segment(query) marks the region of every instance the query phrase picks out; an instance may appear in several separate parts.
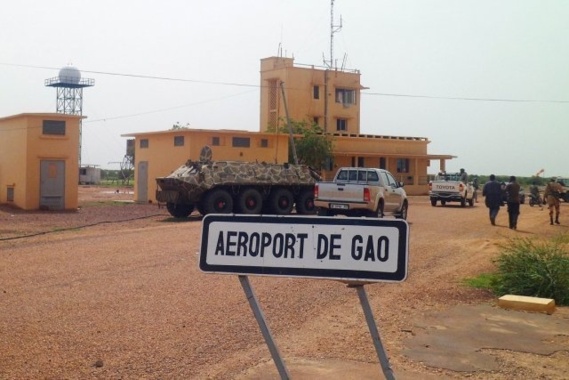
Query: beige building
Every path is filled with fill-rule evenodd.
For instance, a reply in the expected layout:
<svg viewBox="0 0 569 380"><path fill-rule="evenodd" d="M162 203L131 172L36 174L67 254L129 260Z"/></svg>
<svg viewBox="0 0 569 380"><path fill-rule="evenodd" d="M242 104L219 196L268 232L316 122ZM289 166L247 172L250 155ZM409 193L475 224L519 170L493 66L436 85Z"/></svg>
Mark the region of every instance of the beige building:
<svg viewBox="0 0 569 380"><path fill-rule="evenodd" d="M440 162L437 171L445 170L446 161L455 157L451 155L428 155L427 147L430 141L424 137L409 137L360 134L360 106L361 90L367 88L361 85L359 71L321 68L304 65L294 65L294 58L276 57L261 59L261 89L260 130L265 131L286 121L286 110L291 120L318 124L327 133L333 138L333 168L323 173L327 179L331 179L339 167L346 166L375 167L389 170L400 181L405 183L407 192L413 195L428 193L428 181L427 170L433 160Z"/></svg>
<svg viewBox="0 0 569 380"><path fill-rule="evenodd" d="M79 127L81 116L55 113L25 113L0 119L0 203L13 205L25 210L43 209L56 210L70 210L77 209L78 203L78 159Z"/></svg>
<svg viewBox="0 0 569 380"><path fill-rule="evenodd" d="M228 130L212 130L179 129L166 131L126 134L121 136L135 138L135 200L139 202L154 202L157 188L155 179L167 175L190 159L195 161L199 161L201 149L207 145L211 147L213 160L233 160L254 162L281 163L288 162L288 135L282 134Z"/></svg>
<svg viewBox="0 0 569 380"><path fill-rule="evenodd" d="M286 120L285 99L290 119L297 121L305 121L318 124L325 132L333 133L360 134L360 108L359 103L361 86L360 81L360 72L352 70L346 71L341 70L319 69L312 66L294 66L294 58L276 57L261 59L260 131L265 131L269 128L276 126Z"/></svg>
<svg viewBox="0 0 569 380"><path fill-rule="evenodd" d="M405 183L407 193L411 195L428 194L428 181L427 170L433 160L439 161L439 170L445 170L445 161L455 157L450 155L429 155L427 149L430 140L423 137L409 137L360 134L360 97L363 87L360 83L360 72L352 70L332 70L294 64L293 58L272 57L261 60L260 132L184 129L126 134L122 136L135 138L135 197L138 202L155 202L156 177L166 176L189 159L198 160L201 148L205 145L212 147L214 160L234 160L282 163L288 161L288 135L269 132L286 120L287 112L292 120L319 124L333 140L333 166L323 173L325 179L331 179L339 167L346 166L375 167L387 169L400 181Z"/></svg>

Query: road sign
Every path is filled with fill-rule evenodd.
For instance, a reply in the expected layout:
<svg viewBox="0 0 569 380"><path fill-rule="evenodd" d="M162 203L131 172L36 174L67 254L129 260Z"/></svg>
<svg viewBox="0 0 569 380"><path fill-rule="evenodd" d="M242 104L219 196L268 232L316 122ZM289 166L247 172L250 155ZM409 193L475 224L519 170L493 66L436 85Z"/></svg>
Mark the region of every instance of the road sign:
<svg viewBox="0 0 569 380"><path fill-rule="evenodd" d="M409 227L405 220L392 219L298 216L211 214L203 218L200 258L199 267L204 272L276 276L320 278L351 281L388 281L393 282L404 281L407 275Z"/></svg>

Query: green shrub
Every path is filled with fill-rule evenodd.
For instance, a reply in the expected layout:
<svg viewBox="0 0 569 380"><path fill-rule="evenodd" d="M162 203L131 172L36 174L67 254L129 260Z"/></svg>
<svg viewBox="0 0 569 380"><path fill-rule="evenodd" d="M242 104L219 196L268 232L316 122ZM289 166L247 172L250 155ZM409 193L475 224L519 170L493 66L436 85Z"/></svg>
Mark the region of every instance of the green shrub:
<svg viewBox="0 0 569 380"><path fill-rule="evenodd" d="M499 296L506 294L511 294L555 299L557 305L569 305L569 255L564 244L566 238L558 238L548 242L535 242L529 239L514 239L508 244L501 247L502 251L499 257L495 260L498 270L497 276L491 280L491 289Z"/></svg>

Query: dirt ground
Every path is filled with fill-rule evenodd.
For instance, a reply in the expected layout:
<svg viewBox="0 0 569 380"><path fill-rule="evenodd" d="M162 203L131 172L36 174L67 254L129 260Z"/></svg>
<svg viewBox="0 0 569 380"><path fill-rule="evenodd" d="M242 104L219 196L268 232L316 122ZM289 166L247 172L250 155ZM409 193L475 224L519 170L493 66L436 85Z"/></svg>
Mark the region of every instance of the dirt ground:
<svg viewBox="0 0 569 380"><path fill-rule="evenodd" d="M110 189L82 186L80 190L80 209L75 212L24 212L0 205L0 379L273 379L280 378L236 275L202 273L198 267L201 218L195 215L183 221L175 220L155 204L134 204L129 189ZM549 226L546 210L522 204L518 231L508 230L505 208L500 211L497 226L491 226L483 202L464 209L457 205L431 207L427 197L411 197L409 214L410 234L408 279L401 283L375 283L365 287L391 367L398 379L437 379L444 378L509 379L515 378L566 379L569 372L569 333L555 332L535 343L552 349L542 354L511 344L518 337L499 335L464 356L452 356L454 336L458 345L475 339L480 327L465 328L467 335L447 335L468 323L471 308L484 311L487 321L494 321L495 298L487 292L463 286L463 279L494 270L492 261L499 253L499 245L513 238L545 238L569 231L569 205L562 204L561 226ZM275 341L293 379L379 379L383 377L357 294L339 281L249 276ZM559 328L569 322L568 308L560 308L552 315L539 315ZM472 355L488 355L475 370L457 370L451 361L472 362ZM440 350L436 355L437 365L432 364L425 353L435 346ZM437 330L447 331L446 344L436 345ZM523 312L515 312L516 318L526 320ZM536 328L527 322L526 329ZM493 363L485 368L484 360Z"/></svg>

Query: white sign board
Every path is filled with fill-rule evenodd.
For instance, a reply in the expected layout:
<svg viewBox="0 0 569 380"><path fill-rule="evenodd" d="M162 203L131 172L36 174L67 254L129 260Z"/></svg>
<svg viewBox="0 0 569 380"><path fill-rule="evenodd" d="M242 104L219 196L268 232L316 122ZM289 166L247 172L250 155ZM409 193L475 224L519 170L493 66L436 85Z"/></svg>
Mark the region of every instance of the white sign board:
<svg viewBox="0 0 569 380"><path fill-rule="evenodd" d="M396 219L355 218L334 217L215 214L210 214L203 219L199 268L205 272L296 277L322 278L353 281L404 281L407 275L409 227L407 221Z"/></svg>

